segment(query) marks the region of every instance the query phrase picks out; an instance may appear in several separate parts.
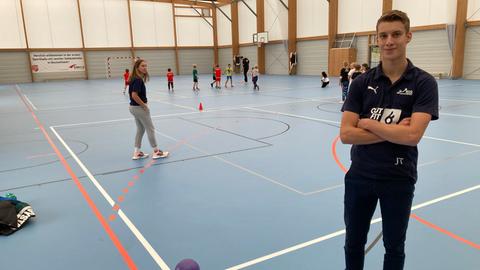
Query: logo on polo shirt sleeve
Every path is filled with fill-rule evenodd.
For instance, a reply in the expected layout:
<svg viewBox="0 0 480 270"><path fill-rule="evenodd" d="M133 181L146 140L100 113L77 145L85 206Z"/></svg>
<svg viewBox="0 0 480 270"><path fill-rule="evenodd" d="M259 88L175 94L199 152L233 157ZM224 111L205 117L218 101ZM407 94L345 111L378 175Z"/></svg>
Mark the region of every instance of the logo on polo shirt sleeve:
<svg viewBox="0 0 480 270"><path fill-rule="evenodd" d="M372 108L370 112L371 112L371 114L370 119L378 121L387 124L397 124L399 121L401 115L401 111L400 109L380 108Z"/></svg>

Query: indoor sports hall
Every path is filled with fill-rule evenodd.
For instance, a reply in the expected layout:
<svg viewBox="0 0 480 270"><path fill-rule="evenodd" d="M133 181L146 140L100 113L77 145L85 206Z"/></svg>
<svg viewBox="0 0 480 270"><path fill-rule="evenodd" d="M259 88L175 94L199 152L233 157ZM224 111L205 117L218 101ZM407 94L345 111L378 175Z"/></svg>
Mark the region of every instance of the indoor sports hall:
<svg viewBox="0 0 480 270"><path fill-rule="evenodd" d="M0 0L0 269L38 269L285 270L351 269L383 270L475 270L480 269L480 174L478 169L480 156L480 0L38 0ZM371 198L359 199L347 210L352 195L363 192L377 193L379 202L369 209ZM352 245L359 229L369 236L359 247ZM404 251L401 268L389 266L390 259ZM380 95L382 101L365 114L355 108L365 108ZM354 255L359 257L364 268L348 266ZM359 215L368 221L366 228L352 224ZM388 202L406 207L406 211L388 209ZM406 230L406 239L392 240L399 230ZM410 114L403 106L405 99L414 104ZM403 218L407 223L398 230L394 220ZM397 177L397 173L416 174L414 178ZM403 194L414 194L406 205ZM396 192L406 186L413 188L408 192ZM401 14L409 15L409 29L406 23ZM358 213L368 208L371 216ZM417 169L407 169L411 161ZM402 242L391 249L392 242Z"/></svg>

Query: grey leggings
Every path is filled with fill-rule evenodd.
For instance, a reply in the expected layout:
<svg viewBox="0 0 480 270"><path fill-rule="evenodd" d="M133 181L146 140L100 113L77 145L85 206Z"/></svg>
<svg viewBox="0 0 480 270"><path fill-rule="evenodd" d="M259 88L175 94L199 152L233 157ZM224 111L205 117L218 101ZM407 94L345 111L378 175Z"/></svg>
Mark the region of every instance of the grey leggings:
<svg viewBox="0 0 480 270"><path fill-rule="evenodd" d="M147 135L152 148L156 148L157 144L155 136L155 131L152 120L150 115L150 111L144 109L140 106L130 106L129 109L130 113L134 116L137 128L137 131L135 139L135 147L141 148L142 139L145 132L147 130Z"/></svg>

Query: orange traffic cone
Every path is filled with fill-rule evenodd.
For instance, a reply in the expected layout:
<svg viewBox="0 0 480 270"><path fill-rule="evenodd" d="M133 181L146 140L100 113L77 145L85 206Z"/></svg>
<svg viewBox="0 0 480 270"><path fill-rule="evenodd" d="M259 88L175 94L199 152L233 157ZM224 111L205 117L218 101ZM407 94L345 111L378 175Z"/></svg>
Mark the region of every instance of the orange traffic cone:
<svg viewBox="0 0 480 270"><path fill-rule="evenodd" d="M199 107L199 111L203 111L203 105L200 101Z"/></svg>

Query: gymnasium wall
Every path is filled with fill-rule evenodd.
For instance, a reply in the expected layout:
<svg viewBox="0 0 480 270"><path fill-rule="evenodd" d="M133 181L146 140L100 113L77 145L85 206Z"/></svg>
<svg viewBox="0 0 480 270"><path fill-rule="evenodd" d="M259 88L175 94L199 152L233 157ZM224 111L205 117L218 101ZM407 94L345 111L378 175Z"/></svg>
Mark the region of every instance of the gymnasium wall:
<svg viewBox="0 0 480 270"><path fill-rule="evenodd" d="M257 20L256 16L247 8L246 4L256 13L256 0L245 0L243 1L239 1L238 4L239 38L239 43L242 44L248 43L252 43L252 35L257 32L256 20Z"/></svg>
<svg viewBox="0 0 480 270"><path fill-rule="evenodd" d="M382 13L383 0L357 0L353 1L349 0L339 0L338 15L338 34L345 33L357 32L370 31L375 30L376 26L376 22ZM327 22L327 28L328 26L328 20Z"/></svg>
<svg viewBox="0 0 480 270"><path fill-rule="evenodd" d="M172 7L171 4L165 3L159 3L139 1L132 1L131 4L132 26L133 38L133 45L136 47L174 46L174 35ZM123 31L123 36L130 37L128 25L128 10L124 17L118 19L127 19L127 24ZM130 42L129 43L125 46L129 46Z"/></svg>
<svg viewBox="0 0 480 270"><path fill-rule="evenodd" d="M254 65L258 64L257 57L257 46L241 46L240 49L240 55L241 55L248 58L250 62L250 67L251 69Z"/></svg>
<svg viewBox="0 0 480 270"><path fill-rule="evenodd" d="M469 0L468 2L467 17L467 21L476 21L480 20L480 0Z"/></svg>
<svg viewBox="0 0 480 270"><path fill-rule="evenodd" d="M197 64L198 73L211 74L214 63L214 53L213 49L178 49L179 66L179 70L180 68L179 74L192 74L192 65ZM171 67L174 68L174 65Z"/></svg>
<svg viewBox="0 0 480 270"><path fill-rule="evenodd" d="M468 28L467 27L466 36L465 50L464 67L464 79L480 79L480 26L473 26Z"/></svg>
<svg viewBox="0 0 480 270"><path fill-rule="evenodd" d="M419 31L413 32L413 39L407 47L407 57L417 66L430 73L436 73L449 74L451 70L452 58L452 52L448 44L447 30L441 29L443 30L437 30Z"/></svg>
<svg viewBox="0 0 480 270"><path fill-rule="evenodd" d="M283 42L281 43L274 43L265 45L265 68L266 74L284 75L288 75L288 64L289 66L288 57L288 42Z"/></svg>
<svg viewBox="0 0 480 270"><path fill-rule="evenodd" d="M123 1L86 0L82 0L80 3L80 11L82 15L82 22L84 34L85 47L89 48L110 47L129 47L131 42L130 38L127 2Z"/></svg>
<svg viewBox="0 0 480 270"><path fill-rule="evenodd" d="M439 24L454 24L456 15L456 1L448 0L425 0L421 1L417 0L397 0L393 2L392 9L398 9L403 11L407 13L410 19L410 27L421 26Z"/></svg>
<svg viewBox="0 0 480 270"><path fill-rule="evenodd" d="M0 49L21 48L26 48L25 36L23 29L23 23L21 19L21 10L19 1L15 0L2 0L0 3L0 22L2 26L0 29L0 35L2 38L0 44Z"/></svg>
<svg viewBox="0 0 480 270"><path fill-rule="evenodd" d="M130 50L117 51L113 50L91 51L86 52L86 63L88 67L88 75L89 79L94 79L117 78L115 77L121 78L122 75L127 68L131 70L133 65Z"/></svg>
<svg viewBox="0 0 480 270"><path fill-rule="evenodd" d="M325 38L324 40L317 40L301 41L297 42L297 53L298 57L297 72L298 75L315 75L319 76L322 71L328 71L328 42Z"/></svg>
<svg viewBox="0 0 480 270"><path fill-rule="evenodd" d="M148 65L148 69L150 76L165 76L168 68L171 68L175 74L179 74L176 70L175 59L175 50L172 48L164 49L158 49L140 50L136 50L135 53L136 56L146 60Z"/></svg>
<svg viewBox="0 0 480 270"><path fill-rule="evenodd" d="M231 7L230 5L226 5L218 8L216 13L217 15L217 32L218 44L219 46L226 45L230 45L232 44L232 40L231 21L223 14L224 13L231 19ZM222 10L223 12L220 11L218 10Z"/></svg>
<svg viewBox="0 0 480 270"><path fill-rule="evenodd" d="M80 25L76 0L23 0L23 7L25 18L25 23L27 31L28 41L30 48L82 48Z"/></svg>
<svg viewBox="0 0 480 270"><path fill-rule="evenodd" d="M31 82L30 72L29 71L28 54L25 52L0 52L0 68L3 72L0 72L0 84L15 83Z"/></svg>
<svg viewBox="0 0 480 270"><path fill-rule="evenodd" d="M270 41L279 40L288 40L288 9L278 0L264 0L264 13L265 24L264 22L265 29L268 33ZM283 1L288 7L288 1Z"/></svg>
<svg viewBox="0 0 480 270"><path fill-rule="evenodd" d="M219 48L218 52L219 58L219 64L223 71L229 63L230 64L231 64L233 69L233 61L232 48L230 47L226 47L228 48Z"/></svg>
<svg viewBox="0 0 480 270"><path fill-rule="evenodd" d="M328 15L329 5L327 1L309 0L297 0L297 36L298 38L319 36L328 35Z"/></svg>
<svg viewBox="0 0 480 270"><path fill-rule="evenodd" d="M177 46L213 46L213 19L210 17L176 17ZM181 10L185 13L189 12L190 14L183 14L193 16L198 15L194 10L181 8L183 9L176 8L176 13Z"/></svg>
<svg viewBox="0 0 480 270"><path fill-rule="evenodd" d="M89 78L103 78L120 76L126 67L131 68L132 53L130 49L132 38L135 56L148 59L150 74L163 76L167 67L175 68L175 45L173 13L184 16L197 16L201 9L194 10L187 6L173 8L172 3L143 1L131 1L132 28L133 38L129 35L128 0L79 0L85 46L84 54L87 65ZM430 30L415 31L407 50L408 57L418 66L432 73L450 73L452 59L447 30L440 27L454 24L456 12L456 0L393 0L393 8L404 10L410 17L412 27L419 26L430 28ZM80 24L76 0L22 0L29 47L34 50L51 52L82 51ZM297 38L302 39L297 42L298 62L297 75L317 75L326 68L327 50L325 37L328 33L328 1L312 0L297 0ZM2 38L0 42L2 75L0 81L29 82L31 78L28 60L29 54L20 50L26 49L26 44L19 0L0 0L0 34ZM175 17L179 50L179 69L181 74L190 74L193 62L199 64L199 73L210 73L213 62L213 37L212 18L207 15L205 19L198 17ZM381 12L382 0L339 0L339 12L338 33L374 31L376 22ZM265 0L265 30L269 32L269 41L285 41L288 37L288 11L279 0ZM257 32L256 17L243 2L238 2L239 20L240 54L250 58L252 66L257 63L257 46L251 46L252 34ZM219 63L223 67L231 61L231 44L231 23L219 9L231 17L230 4L217 7L218 45L224 47L219 49ZM479 78L478 43L480 32L478 26L467 27L464 70L465 78ZM266 74L287 74L288 55L284 44L274 42L265 46ZM34 81L87 78L85 72L72 71L68 72L33 73ZM360 32L355 42L358 63L368 62L368 37ZM480 0L468 0L467 21L480 21ZM256 13L256 0L245 1Z"/></svg>

